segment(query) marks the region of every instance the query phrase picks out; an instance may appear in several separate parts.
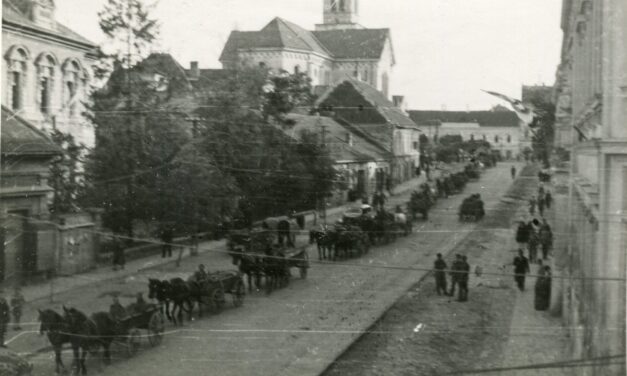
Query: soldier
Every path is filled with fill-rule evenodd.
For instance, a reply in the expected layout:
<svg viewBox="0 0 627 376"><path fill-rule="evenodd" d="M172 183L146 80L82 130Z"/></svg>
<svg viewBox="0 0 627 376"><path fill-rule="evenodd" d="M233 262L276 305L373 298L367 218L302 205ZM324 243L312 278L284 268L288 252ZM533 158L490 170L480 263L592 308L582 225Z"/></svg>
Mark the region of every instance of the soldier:
<svg viewBox="0 0 627 376"><path fill-rule="evenodd" d="M20 320L22 315L23 306L25 302L25 300L22 294L19 286L14 289L14 294L11 299L11 308L14 319L14 330L21 330L20 324Z"/></svg>
<svg viewBox="0 0 627 376"><path fill-rule="evenodd" d="M458 299L461 303L467 301L468 297L468 286L470 270L470 266L467 261L467 256L462 256L460 264L459 285L459 294Z"/></svg>
<svg viewBox="0 0 627 376"><path fill-rule="evenodd" d="M443 259L441 253L438 253L436 261L434 263L434 273L436 285L436 291L438 295L441 295L442 293L447 294L447 286L445 270L447 269L447 264Z"/></svg>
<svg viewBox="0 0 627 376"><path fill-rule="evenodd" d="M462 263L462 259L461 255L457 254L456 256L456 260L452 263L450 275L451 277L451 289L449 292L449 296L454 296L455 292L455 287L459 284L460 278L460 270L461 272L463 266Z"/></svg>
<svg viewBox="0 0 627 376"><path fill-rule="evenodd" d="M4 291L0 286L0 347L6 347L5 342L5 335L7 331L7 327L10 320L10 309L8 304L4 296Z"/></svg>
<svg viewBox="0 0 627 376"><path fill-rule="evenodd" d="M525 280L526 274L530 272L529 265L529 260L525 257L522 249L519 249L519 254L513 261L515 277L514 277L518 287L520 291L524 291L525 287Z"/></svg>

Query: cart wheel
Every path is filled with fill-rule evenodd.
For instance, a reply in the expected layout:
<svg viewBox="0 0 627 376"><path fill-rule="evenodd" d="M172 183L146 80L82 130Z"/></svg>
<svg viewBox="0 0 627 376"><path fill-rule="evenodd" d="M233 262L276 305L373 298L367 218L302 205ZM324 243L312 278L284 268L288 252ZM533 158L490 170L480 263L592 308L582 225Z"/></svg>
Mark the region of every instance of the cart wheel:
<svg viewBox="0 0 627 376"><path fill-rule="evenodd" d="M221 287L220 288L216 288L212 294L211 305L212 306L211 311L216 314L219 313L222 309L225 303L224 292Z"/></svg>
<svg viewBox="0 0 627 376"><path fill-rule="evenodd" d="M148 340L151 346L155 346L159 345L162 341L163 334L165 327L165 321L163 316L160 311L156 311L151 317L148 324L148 329L149 333Z"/></svg>
<svg viewBox="0 0 627 376"><path fill-rule="evenodd" d="M242 306L245 295L245 288L244 284L242 280L239 280L236 285L232 292L233 304L236 307Z"/></svg>
<svg viewBox="0 0 627 376"><path fill-rule="evenodd" d="M135 355L138 351L140 347L141 343L140 341L141 339L141 333L139 329L134 328L129 331L127 338L127 348L128 356L131 357Z"/></svg>

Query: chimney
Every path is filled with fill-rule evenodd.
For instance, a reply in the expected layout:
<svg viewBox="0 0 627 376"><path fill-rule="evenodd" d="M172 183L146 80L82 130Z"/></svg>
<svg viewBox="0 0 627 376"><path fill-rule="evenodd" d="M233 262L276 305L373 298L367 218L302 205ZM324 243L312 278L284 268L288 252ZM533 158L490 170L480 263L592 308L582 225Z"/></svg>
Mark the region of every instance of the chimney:
<svg viewBox="0 0 627 376"><path fill-rule="evenodd" d="M353 138L351 133L347 131L345 139L347 144L352 147L353 145Z"/></svg>
<svg viewBox="0 0 627 376"><path fill-rule="evenodd" d="M405 111L405 107L404 96L400 95L395 95L392 97L394 106L404 111Z"/></svg>
<svg viewBox="0 0 627 376"><path fill-rule="evenodd" d="M190 78L193 79L199 79L199 70L198 61L191 61L190 64Z"/></svg>

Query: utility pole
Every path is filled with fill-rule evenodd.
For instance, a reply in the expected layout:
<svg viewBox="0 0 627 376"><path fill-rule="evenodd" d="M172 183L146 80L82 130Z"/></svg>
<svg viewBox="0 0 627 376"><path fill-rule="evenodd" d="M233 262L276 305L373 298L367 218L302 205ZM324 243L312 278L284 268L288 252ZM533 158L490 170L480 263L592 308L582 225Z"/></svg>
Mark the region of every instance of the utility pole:
<svg viewBox="0 0 627 376"><path fill-rule="evenodd" d="M191 236L192 238L192 242L190 254L194 256L198 255L198 238L197 234L199 229L198 228L198 212L196 192L195 182L192 182L191 186L192 196L192 230L193 232ZM185 120L192 123L192 148L193 146L192 155L192 165L196 168L197 160L197 149L194 143L199 134L198 129L198 123L203 119L199 117L186 117Z"/></svg>
<svg viewBox="0 0 627 376"><path fill-rule="evenodd" d="M321 129L321 145L323 149L326 149L326 132L327 126L322 124L319 113L318 114L317 122ZM326 200L326 196L323 196L323 203L322 201L323 208L322 213L323 211L323 222L326 228L327 222L327 213L326 208L327 204Z"/></svg>

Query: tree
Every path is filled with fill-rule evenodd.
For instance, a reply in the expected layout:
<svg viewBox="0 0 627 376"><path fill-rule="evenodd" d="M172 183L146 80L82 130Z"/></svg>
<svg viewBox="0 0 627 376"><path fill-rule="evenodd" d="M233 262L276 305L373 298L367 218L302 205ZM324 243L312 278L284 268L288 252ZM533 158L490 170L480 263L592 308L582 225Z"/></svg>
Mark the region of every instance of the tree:
<svg viewBox="0 0 627 376"><path fill-rule="evenodd" d="M545 168L550 167L550 158L553 152L553 148L555 132L555 106L553 103L546 101L538 96L532 99L532 103L536 116L529 126L533 130L532 143L533 154L537 159L541 160Z"/></svg>
<svg viewBox="0 0 627 376"><path fill-rule="evenodd" d="M108 0L98 15L100 28L108 39L107 43L98 50L99 61L94 70L97 78L104 78L118 65L127 69L133 66L147 56L159 34L159 25L156 19L150 17L155 5L145 5L141 0Z"/></svg>
<svg viewBox="0 0 627 376"><path fill-rule="evenodd" d="M65 213L78 210L76 202L83 189L83 182L80 177L79 165L81 157L86 149L84 145L76 143L73 136L54 129L50 135L52 140L62 149L63 153L52 161L50 168L50 179L54 192L53 202L51 208L51 212L55 214Z"/></svg>
<svg viewBox="0 0 627 376"><path fill-rule="evenodd" d="M264 88L265 95L263 109L264 119L268 119L269 116L273 116L276 120L282 121L284 115L292 111L294 108L302 106L311 106L315 97L312 94L311 80L306 74L302 73L289 74L282 70L278 75L273 75L269 77L269 82Z"/></svg>

